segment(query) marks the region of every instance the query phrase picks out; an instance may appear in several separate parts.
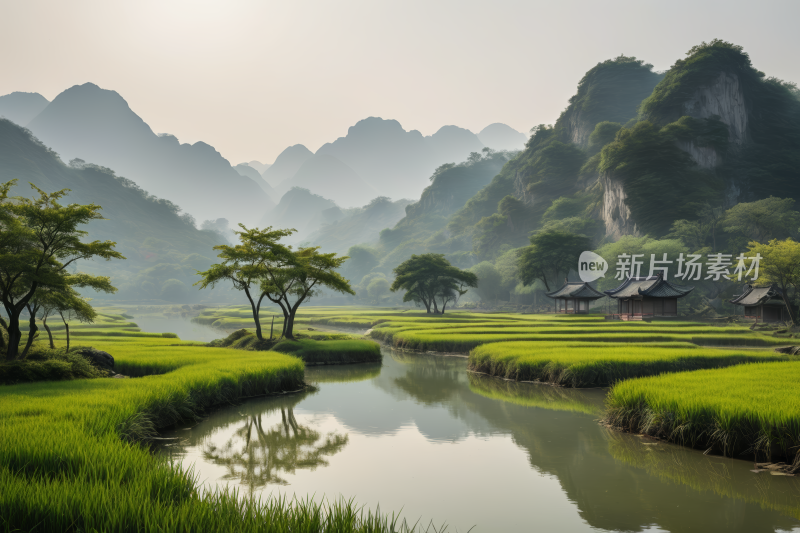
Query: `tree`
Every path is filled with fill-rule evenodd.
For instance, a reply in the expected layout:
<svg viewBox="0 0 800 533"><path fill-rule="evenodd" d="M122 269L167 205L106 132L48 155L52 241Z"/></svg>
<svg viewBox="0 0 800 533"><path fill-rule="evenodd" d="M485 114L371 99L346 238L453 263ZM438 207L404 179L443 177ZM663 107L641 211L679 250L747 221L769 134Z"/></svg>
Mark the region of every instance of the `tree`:
<svg viewBox="0 0 800 533"><path fill-rule="evenodd" d="M800 287L800 243L793 241L790 237L782 241L774 239L765 244L754 241L750 242L748 256L754 257L758 254L762 255L759 266L759 281L776 284L781 289L788 300L795 301ZM787 307L792 323L796 322L793 312L787 300Z"/></svg>
<svg viewBox="0 0 800 533"><path fill-rule="evenodd" d="M740 203L728 210L721 222L722 228L727 232L740 234L751 240L762 242L772 239L780 239L795 235L800 224L800 213L793 210L794 200L790 198L781 199L772 196L766 199L745 203Z"/></svg>
<svg viewBox="0 0 800 533"><path fill-rule="evenodd" d="M488 302L492 300L498 300L498 295L503 289L502 284L503 280L501 274L493 264L487 261L484 261L470 268L470 270L478 277L479 286L476 291L482 300Z"/></svg>
<svg viewBox="0 0 800 533"><path fill-rule="evenodd" d="M242 243L234 246L220 245L213 248L222 252L217 256L223 259L222 263L212 265L207 271L197 273L203 278L195 284L205 288L226 280L231 282L236 289L244 291L250 303L258 339L263 340L259 316L261 303L266 298L281 307L284 317L283 336L294 341L293 326L297 310L301 304L320 292L325 287L338 292L355 294L348 281L336 271L349 257L339 257L334 253L320 253L318 247L304 248L293 252L292 247L280 244L279 239L292 234L295 230L247 228L240 223L241 231L235 232Z"/></svg>
<svg viewBox="0 0 800 533"><path fill-rule="evenodd" d="M70 189L65 189L49 194L31 184L38 194L35 199L19 198L9 199L8 194L16 179L0 185L0 295L8 320L6 327L9 337L5 358L12 360L20 357L19 346L22 336L19 325L20 317L39 290L67 291L73 280L66 272L66 268L75 261L91 259L97 257L109 260L113 258L125 259L120 253L114 250L115 243L110 241L85 243L80 240L88 234L77 227L92 220L102 219L101 207L95 204L62 206L59 201ZM83 286L104 285L96 277L84 275ZM35 316L31 316L31 322L35 332Z"/></svg>
<svg viewBox="0 0 800 533"><path fill-rule="evenodd" d="M350 259L346 264L344 268L346 269L345 275L349 275L354 280L360 280L379 264L379 260L376 251L369 247L361 245L355 245L348 249L347 255Z"/></svg>
<svg viewBox="0 0 800 533"><path fill-rule="evenodd" d="M547 290L551 290L548 279L552 282L558 279L562 274L566 277L571 269L576 269L580 254L584 251L589 250L590 241L586 236L562 231L548 230L539 232L530 238L531 245L522 250L519 261L519 276L524 285L531 285L538 279L544 283Z"/></svg>
<svg viewBox="0 0 800 533"><path fill-rule="evenodd" d="M367 287L367 292L369 296L374 303L379 304L384 296L385 295L390 292L390 284L385 278L377 277L372 279L372 280Z"/></svg>
<svg viewBox="0 0 800 533"><path fill-rule="evenodd" d="M269 299L280 306L285 316L283 335L290 340L294 340L293 327L297 311L300 305L314 296L320 294L324 287L340 293L355 295L349 281L336 271L349 258L345 256L338 256L334 253L320 253L318 247L303 248L292 254L286 268L270 270L262 285L262 289Z"/></svg>
<svg viewBox="0 0 800 533"><path fill-rule="evenodd" d="M404 302L412 301L425 306L427 312L431 314L431 306L436 314L440 313L437 300L442 303L442 315L448 303L454 301L467 290L478 286L478 278L474 273L460 269L451 265L445 258L443 254L414 255L394 269L396 277L390 289L393 293L399 290L405 290Z"/></svg>
<svg viewBox="0 0 800 533"><path fill-rule="evenodd" d="M258 339L263 340L259 314L262 301L268 294L261 288L268 275L288 266L292 254L290 248L277 243L281 238L292 235L296 230L292 229L273 229L269 227L263 230L256 228L249 230L242 224L238 224L242 230L235 232L242 243L235 245L218 245L213 248L219 251L218 257L224 260L220 263L212 264L207 271L197 271L202 279L196 283L202 289L209 287L213 288L217 283L229 281L235 289L244 292L250 304Z"/></svg>

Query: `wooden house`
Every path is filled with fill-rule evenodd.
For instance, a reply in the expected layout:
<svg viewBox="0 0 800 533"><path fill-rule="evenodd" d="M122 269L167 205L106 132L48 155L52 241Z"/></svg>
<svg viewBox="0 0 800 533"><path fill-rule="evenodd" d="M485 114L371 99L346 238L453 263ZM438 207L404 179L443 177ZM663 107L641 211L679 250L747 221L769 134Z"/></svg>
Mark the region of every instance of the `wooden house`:
<svg viewBox="0 0 800 533"><path fill-rule="evenodd" d="M785 293L775 284L765 287L756 287L751 285L747 285L744 293L729 300L732 304L743 307L745 317L754 319L763 322L788 322L790 318L785 299Z"/></svg>
<svg viewBox="0 0 800 533"><path fill-rule="evenodd" d="M624 320L636 320L678 317L677 301L692 291L694 287L687 287L676 285L666 280L660 274L656 276L642 277L630 277L615 289L606 291L604 293L618 302L617 316L612 317Z"/></svg>
<svg viewBox="0 0 800 533"><path fill-rule="evenodd" d="M581 282L566 282L563 286L557 290L545 295L555 300L555 313L575 314L588 313L591 302L605 296L604 294L591 287L589 283Z"/></svg>

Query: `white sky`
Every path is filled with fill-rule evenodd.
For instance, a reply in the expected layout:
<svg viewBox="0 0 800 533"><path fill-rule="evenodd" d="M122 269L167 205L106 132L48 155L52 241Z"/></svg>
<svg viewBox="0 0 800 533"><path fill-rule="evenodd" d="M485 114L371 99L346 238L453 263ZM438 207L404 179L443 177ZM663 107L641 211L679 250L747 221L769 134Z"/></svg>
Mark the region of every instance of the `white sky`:
<svg viewBox="0 0 800 533"><path fill-rule="evenodd" d="M195 0L50 0L0 0L0 95L15 91L39 92L50 100L68 87L90 81L103 88L117 90L156 133L171 132L183 142L207 141L234 163L255 159L270 163L286 147L300 142L312 150L347 133L347 128L368 115L397 119L405 127L430 135L443 125L454 124L476 132L492 122L503 122L523 132L540 123L553 123L567 103L582 75L597 62L625 53L653 63L659 71L667 68L694 44L717 37L743 45L757 68L780 78L800 82L800 30L800 1L654 1L596 0L592 1L430 0L372 1L353 0L217 1Z"/></svg>

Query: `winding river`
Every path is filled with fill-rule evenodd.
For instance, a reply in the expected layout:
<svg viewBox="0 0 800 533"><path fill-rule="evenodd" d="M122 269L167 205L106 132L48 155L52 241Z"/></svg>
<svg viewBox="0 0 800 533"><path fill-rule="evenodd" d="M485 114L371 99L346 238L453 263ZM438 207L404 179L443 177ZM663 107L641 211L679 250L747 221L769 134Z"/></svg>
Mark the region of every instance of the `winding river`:
<svg viewBox="0 0 800 533"><path fill-rule="evenodd" d="M751 462L715 457L645 438L610 431L596 422L603 405L604 390L571 390L542 385L514 383L468 373L465 358L401 353L384 348L382 364L307 368L306 381L316 384L316 391L251 400L241 405L222 408L194 427L177 429L164 436L180 437L181 441L160 451L194 469L207 487L229 484L246 494L353 498L360 504L390 512L402 509L402 516L411 522L449 524L448 531L499 532L667 531L674 532L747 532L800 531L800 479L753 472Z"/></svg>

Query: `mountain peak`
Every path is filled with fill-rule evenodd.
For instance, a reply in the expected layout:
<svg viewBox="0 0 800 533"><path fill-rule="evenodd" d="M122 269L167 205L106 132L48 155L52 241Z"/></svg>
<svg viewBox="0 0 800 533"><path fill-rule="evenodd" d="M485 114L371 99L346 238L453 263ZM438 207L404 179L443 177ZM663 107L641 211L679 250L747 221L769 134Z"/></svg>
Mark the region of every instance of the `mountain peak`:
<svg viewBox="0 0 800 533"><path fill-rule="evenodd" d="M38 93L20 92L14 92L0 97L0 117L6 118L19 125L25 126L49 104L48 100Z"/></svg>

